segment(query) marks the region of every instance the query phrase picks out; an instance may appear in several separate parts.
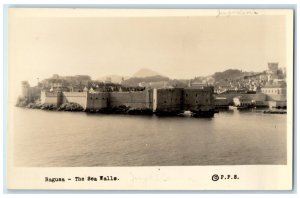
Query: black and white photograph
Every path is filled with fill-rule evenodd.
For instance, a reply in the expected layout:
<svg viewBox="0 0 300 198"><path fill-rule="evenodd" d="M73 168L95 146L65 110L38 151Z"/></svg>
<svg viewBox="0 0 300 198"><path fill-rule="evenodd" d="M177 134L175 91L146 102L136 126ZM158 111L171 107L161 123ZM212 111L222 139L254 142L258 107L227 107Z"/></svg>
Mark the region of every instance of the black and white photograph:
<svg viewBox="0 0 300 198"><path fill-rule="evenodd" d="M8 164L8 183L11 188L66 189L201 189L239 189L290 189L292 181L293 101L293 9L118 9L50 8L8 8L8 15ZM107 181L104 186L88 183L94 179L98 182ZM197 176L201 171L208 175L198 180ZM43 172L26 175L26 170ZM44 173L47 169L56 171ZM100 170L92 175L92 170Z"/></svg>

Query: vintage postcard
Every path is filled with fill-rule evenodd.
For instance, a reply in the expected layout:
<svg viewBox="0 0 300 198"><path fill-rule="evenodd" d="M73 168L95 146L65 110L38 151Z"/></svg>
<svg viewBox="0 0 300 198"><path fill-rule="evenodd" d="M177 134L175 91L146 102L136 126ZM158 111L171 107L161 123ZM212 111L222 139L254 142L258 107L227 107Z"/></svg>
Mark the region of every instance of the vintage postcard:
<svg viewBox="0 0 300 198"><path fill-rule="evenodd" d="M8 8L8 127L6 132L7 142L7 185L10 190L27 189L122 190L291 190L293 183L293 42L293 9L121 9L45 8Z"/></svg>

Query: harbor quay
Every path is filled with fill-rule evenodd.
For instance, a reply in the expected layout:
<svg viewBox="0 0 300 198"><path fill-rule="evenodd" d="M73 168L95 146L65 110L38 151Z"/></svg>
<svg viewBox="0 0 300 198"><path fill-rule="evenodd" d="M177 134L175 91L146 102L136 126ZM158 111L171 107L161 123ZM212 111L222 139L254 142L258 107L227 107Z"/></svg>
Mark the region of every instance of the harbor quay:
<svg viewBox="0 0 300 198"><path fill-rule="evenodd" d="M284 89L285 93L279 93L274 91L273 93L245 93L231 92L227 93L217 94L215 96L214 104L217 109L228 108L229 106L248 107L258 107L258 108L262 107L273 108L277 108L286 109L287 107L287 103L286 88L278 88L280 89Z"/></svg>

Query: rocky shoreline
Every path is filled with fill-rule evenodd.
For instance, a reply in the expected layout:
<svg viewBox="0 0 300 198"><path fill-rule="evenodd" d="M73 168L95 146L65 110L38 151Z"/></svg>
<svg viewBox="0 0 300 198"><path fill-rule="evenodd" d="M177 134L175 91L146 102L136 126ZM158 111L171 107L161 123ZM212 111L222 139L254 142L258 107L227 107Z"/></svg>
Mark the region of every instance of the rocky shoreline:
<svg viewBox="0 0 300 198"><path fill-rule="evenodd" d="M113 108L93 109L86 109L86 110L80 105L76 103L70 102L72 103L65 103L61 105L58 108L56 105L50 104L42 104L38 102L33 102L27 103L23 101L21 101L16 104L17 107L32 109L37 109L53 111L60 111L81 112L93 113L114 114L121 114L142 115L152 115L153 113L152 109L146 108L133 108L125 106L113 107Z"/></svg>
<svg viewBox="0 0 300 198"><path fill-rule="evenodd" d="M96 109L98 110L92 109L86 109L86 111L83 107L76 103L65 103L57 107L55 105L51 104L29 103L27 104L21 104L23 105L17 104L16 106L18 107L30 109L38 109L48 111L58 111L79 112L93 113L106 114L117 114L138 115L150 115L165 116L184 116L183 113L177 112L169 112L165 111L161 112L153 112L152 109L146 108L133 108L125 106L122 106L110 108ZM213 114L205 115L204 114L200 116L197 114L192 113L189 117L213 117Z"/></svg>
<svg viewBox="0 0 300 198"><path fill-rule="evenodd" d="M158 116L184 116L182 112L177 112L179 111L174 112L170 111L161 111L153 112L152 109L148 108L135 108L129 107L124 105L116 107L111 107L99 109L85 109L80 105L76 103L71 102L69 103L64 103L61 105L57 107L56 105L52 104L41 104L39 100L38 100L34 102L29 102L24 99L19 99L19 100L16 105L18 107L30 109L36 109L52 111L59 111L80 112L92 113L111 114L119 114L140 115L152 115L154 114ZM202 114L196 113L191 113L190 117L213 117L214 112L199 112Z"/></svg>

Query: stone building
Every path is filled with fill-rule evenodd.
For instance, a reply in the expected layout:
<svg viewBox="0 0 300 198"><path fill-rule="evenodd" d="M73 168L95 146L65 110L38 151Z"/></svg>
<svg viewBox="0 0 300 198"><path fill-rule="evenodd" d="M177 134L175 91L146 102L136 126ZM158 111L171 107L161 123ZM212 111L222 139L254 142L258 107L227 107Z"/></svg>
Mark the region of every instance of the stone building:
<svg viewBox="0 0 300 198"><path fill-rule="evenodd" d="M279 83L277 84L268 84L265 86L261 88L261 92L266 95L266 102L267 102L269 107L280 108L286 108L287 104L287 91L286 84L284 83Z"/></svg>

